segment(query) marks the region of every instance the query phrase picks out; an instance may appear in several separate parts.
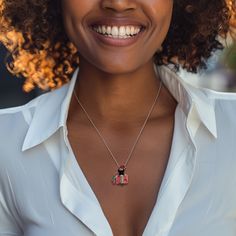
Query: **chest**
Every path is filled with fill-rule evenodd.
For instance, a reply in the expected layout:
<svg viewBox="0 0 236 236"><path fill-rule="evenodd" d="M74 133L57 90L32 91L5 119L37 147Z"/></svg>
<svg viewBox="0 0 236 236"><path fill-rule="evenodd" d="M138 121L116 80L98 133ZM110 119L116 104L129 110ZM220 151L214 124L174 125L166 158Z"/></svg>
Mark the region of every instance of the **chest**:
<svg viewBox="0 0 236 236"><path fill-rule="evenodd" d="M112 178L118 171L115 162L104 144L93 130L85 129L80 129L80 136L75 137L69 136L70 143L74 152L76 160L98 200L106 218L115 236L137 236L142 234L147 224L155 204L168 161L169 154L171 146L173 127L173 119L170 119L164 133L160 127L159 132L149 126L132 154L125 171L128 176L129 181L128 185L112 185ZM127 135L120 136L111 134L106 136L109 147L117 161L120 164L124 163L127 159L134 140Z"/></svg>
<svg viewBox="0 0 236 236"><path fill-rule="evenodd" d="M196 165L193 170L189 162L193 157L191 153L182 150L188 150L189 145L186 140L183 146L176 142L184 133L184 129L176 129L167 173L165 177L170 176L167 187L165 186L159 201L149 225L143 236L165 235L172 236L207 236L211 235L218 236L234 236L236 231L235 218L236 206L235 201L236 197L235 182L235 146L227 146L227 153L222 155L220 146L225 144L220 141L214 144L210 141L202 143L201 133L206 132L203 125L198 133L196 144L198 148ZM59 156L59 143L55 137L55 142L48 142L48 146L58 148L58 156L53 152L49 156L42 146L35 148L34 152L24 153L28 158L19 155L15 157L15 162L11 182L21 214L21 218L26 222L24 236L42 235L47 236L55 235L62 236L67 235L74 236L79 235L88 236L95 235L88 229L92 229L98 235L111 235L104 224L104 219L98 220L100 216L96 210L81 202L77 192L73 198L71 187L62 182L63 191L59 194L58 175L50 160ZM141 235L152 210L150 203L155 204L156 199L154 194L157 194L159 190L157 184L158 178L154 178L158 166L157 155L160 161L164 149L159 153L155 136L149 136L156 142L148 142L150 146L137 145L136 155L132 156L127 171L130 178L130 184L122 188L108 188L111 177L116 170L115 165L107 166L110 160L107 154L95 139L84 136L77 142L71 143L78 162L82 168L87 179L97 197L113 231L114 236L126 235L133 236ZM137 170L144 170L144 164L149 172L145 173L145 178L136 179ZM173 164L173 160L177 157L180 162L186 157L187 162L182 165ZM12 204L12 196L10 191L6 198L9 205ZM26 171L21 171L21 176L17 170L21 164L21 160ZM188 179L188 173L194 173L193 177L189 186ZM106 158L106 162L104 161L98 166L98 159ZM69 200L64 202L64 207L60 201L65 198ZM138 165L141 159L149 160ZM178 117L175 123L180 128ZM162 139L168 137L159 131L162 135ZM165 147L164 143L159 142L160 146ZM149 187L153 190L150 195ZM163 230L168 229L168 234ZM124 156L116 156L121 159ZM101 168L97 170L93 166ZM152 202L150 196L154 196ZM151 171L152 166L155 171Z"/></svg>

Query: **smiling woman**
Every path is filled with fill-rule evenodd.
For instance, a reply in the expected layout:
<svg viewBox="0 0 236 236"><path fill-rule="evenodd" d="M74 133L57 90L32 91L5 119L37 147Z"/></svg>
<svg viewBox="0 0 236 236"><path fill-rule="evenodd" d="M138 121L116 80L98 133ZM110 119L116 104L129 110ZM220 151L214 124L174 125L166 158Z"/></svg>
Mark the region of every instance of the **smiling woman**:
<svg viewBox="0 0 236 236"><path fill-rule="evenodd" d="M36 85L43 89L54 89L69 81L71 75L79 63L78 50L66 33L62 15L72 13L70 16L73 23L77 20L81 20L80 30L86 29L85 25L89 19L81 19L85 13L90 14L89 9L98 3L95 1L90 1L86 3L79 1L70 1L67 5L62 7L59 0L53 0L49 1L45 0L40 1L12 0L6 1L0 0L0 20L1 24L0 35L0 39L12 53L14 60L8 67L14 74L18 75L23 74L26 78L24 90L28 91L32 90ZM191 71L196 72L198 67L204 67L206 59L210 57L212 51L223 47L217 40L217 34L223 36L228 32L230 13L225 1L191 1L179 0L174 2L174 11L170 28L164 42L162 37L154 35L156 42L157 49L163 43L162 50L156 50L155 60L158 65L165 64L174 63L177 69L180 65ZM143 24L142 31L145 25L153 30L157 26L156 32L159 30L158 25L164 27L161 22L153 24L152 17L158 17L154 20L160 20L162 14L165 14L162 1L156 1L150 5L148 1L146 6L141 10L128 13L130 6L126 6L127 7L125 15L121 14L122 18L127 17L133 20L133 17L137 18L139 25ZM168 25L171 15L171 8L169 9L166 29L163 30L163 35L168 29ZM101 17L97 9L95 15L90 18ZM109 17L115 17L110 13L105 16L110 21ZM228 5L234 5L234 1L228 0ZM122 8L122 1L115 2ZM63 13L62 8L66 7L68 11ZM170 8L172 1L167 1ZM120 40L120 44L128 42ZM109 3L105 3L109 10ZM113 26L108 24L106 20L106 26ZM112 29L108 28L108 32ZM86 37L85 33L82 37Z"/></svg>
<svg viewBox="0 0 236 236"><path fill-rule="evenodd" d="M195 73L199 78L204 74L216 51L224 48L220 41L230 33L231 18L235 17L235 1L215 0L86 0L0 0L0 40L9 50L13 60L7 65L12 74L25 76L24 91L31 91L37 86L47 92L23 106L0 110L0 236L14 235L37 236L77 236L142 236L235 236L236 232L236 179L235 136L236 95L211 91L191 85L188 80Z"/></svg>

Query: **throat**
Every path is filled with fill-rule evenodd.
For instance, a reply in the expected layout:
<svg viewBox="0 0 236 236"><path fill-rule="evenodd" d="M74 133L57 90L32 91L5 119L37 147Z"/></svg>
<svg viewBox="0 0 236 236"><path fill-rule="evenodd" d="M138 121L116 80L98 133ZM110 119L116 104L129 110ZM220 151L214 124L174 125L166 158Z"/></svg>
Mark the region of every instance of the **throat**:
<svg viewBox="0 0 236 236"><path fill-rule="evenodd" d="M101 79L102 78L86 79L80 78L78 83L75 89L78 98L89 114L93 117L101 122L112 123L126 124L127 123L139 123L144 120L147 114L154 102L158 92L160 88L160 80L155 77L145 81L141 78L131 79L133 78ZM78 111L78 105L74 108ZM155 108L152 115L155 116ZM73 102L76 104L76 101ZM76 100L75 98L72 99ZM161 98L161 92L160 95Z"/></svg>

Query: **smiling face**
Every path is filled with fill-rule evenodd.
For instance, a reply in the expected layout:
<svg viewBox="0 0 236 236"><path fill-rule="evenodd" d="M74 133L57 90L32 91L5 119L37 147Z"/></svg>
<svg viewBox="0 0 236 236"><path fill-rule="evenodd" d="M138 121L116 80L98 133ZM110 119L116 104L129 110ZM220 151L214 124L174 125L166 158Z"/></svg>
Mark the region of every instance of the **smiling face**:
<svg viewBox="0 0 236 236"><path fill-rule="evenodd" d="M112 74L118 74L129 73L136 70L152 60L155 53L161 46L167 34L170 24L173 7L173 0L91 0L87 1L81 0L63 0L62 4L64 23L67 34L71 41L75 44L78 49L81 62L85 61L100 70Z"/></svg>

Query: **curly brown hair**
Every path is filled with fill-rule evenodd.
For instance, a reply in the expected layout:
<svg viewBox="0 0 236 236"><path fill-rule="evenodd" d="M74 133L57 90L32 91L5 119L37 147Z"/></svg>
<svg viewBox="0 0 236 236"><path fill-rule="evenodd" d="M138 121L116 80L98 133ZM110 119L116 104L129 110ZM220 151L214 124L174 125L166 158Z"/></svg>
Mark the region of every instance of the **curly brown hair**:
<svg viewBox="0 0 236 236"><path fill-rule="evenodd" d="M25 76L24 91L30 91L37 86L44 90L56 89L70 80L71 75L78 66L79 62L78 53L76 48L70 41L65 32L63 21L61 5L60 0L0 0L0 40L7 48L12 60L5 63L9 71L17 76ZM168 34L162 46L164 50L156 53L154 58L157 65L162 65L173 64L178 71L180 66L191 72L196 72L200 69L206 67L206 61L216 49L223 49L223 45L218 40L219 35L225 38L230 30L230 21L235 27L235 0L174 0L174 8L172 20Z"/></svg>

